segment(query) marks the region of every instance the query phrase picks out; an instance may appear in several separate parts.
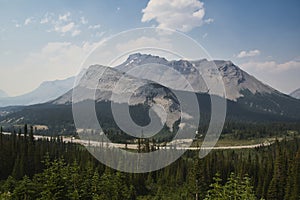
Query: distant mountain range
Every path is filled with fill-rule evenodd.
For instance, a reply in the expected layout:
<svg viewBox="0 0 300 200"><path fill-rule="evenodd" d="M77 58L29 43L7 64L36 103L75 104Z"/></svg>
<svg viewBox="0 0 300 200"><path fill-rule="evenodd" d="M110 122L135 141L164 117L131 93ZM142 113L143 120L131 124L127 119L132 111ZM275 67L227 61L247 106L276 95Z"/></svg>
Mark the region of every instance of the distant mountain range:
<svg viewBox="0 0 300 200"><path fill-rule="evenodd" d="M13 97L9 97L4 93L0 91L0 107L13 106L18 106L31 105L43 103L53 100L64 94L72 88L74 84L75 77L73 77L66 79L62 80L48 81L44 82L37 88L31 92L28 93L23 95Z"/></svg>
<svg viewBox="0 0 300 200"><path fill-rule="evenodd" d="M103 120L101 124L107 128L113 123L115 126L112 114L110 110L110 102L117 104L129 104L132 110L131 114L136 116L136 120L143 124L149 122L148 112L153 103L159 103L168 114L166 122L166 126L171 129L182 118L179 102L175 95L168 89L174 89L184 95L188 95L192 92L185 82L179 79L167 70L150 71L146 79L139 78L138 74L125 74L135 67L142 67L146 65L151 65L162 64L168 68L172 69L181 74L189 82L196 92L201 113L202 120L209 120L211 102L208 94L210 91L202 77L213 85L219 81L223 81L216 78L216 70L219 71L222 77L227 95L227 120L248 122L281 121L300 121L300 101L276 90L258 80L254 77L245 72L229 61L209 61L205 59L196 61L181 60L173 61L169 61L164 58L156 56L143 54L133 54L122 64L114 68L98 65L91 66L84 72L80 82L76 87L76 104L80 104L94 100L86 96L96 90L95 96L96 106L96 110L100 112L98 117L99 121ZM72 100L73 90L70 90L54 100L44 104L28 106L20 109L0 118L0 124L29 123L33 123L44 124L65 129L72 126L73 122L72 109ZM113 92L117 98L119 94L126 95L130 95L130 101L120 98L110 99ZM163 118L161 110L157 109L154 113L161 118ZM116 85L121 79L122 81L118 88L114 89ZM211 68L214 64L218 69ZM158 83L156 80L165 80ZM87 121L90 116L86 116ZM98 83L97 87L94 83ZM189 116L188 112L185 116Z"/></svg>
<svg viewBox="0 0 300 200"><path fill-rule="evenodd" d="M8 97L8 95L5 91L1 90L0 91L0 98Z"/></svg>
<svg viewBox="0 0 300 200"><path fill-rule="evenodd" d="M300 88L296 90L289 95L297 99L300 99Z"/></svg>

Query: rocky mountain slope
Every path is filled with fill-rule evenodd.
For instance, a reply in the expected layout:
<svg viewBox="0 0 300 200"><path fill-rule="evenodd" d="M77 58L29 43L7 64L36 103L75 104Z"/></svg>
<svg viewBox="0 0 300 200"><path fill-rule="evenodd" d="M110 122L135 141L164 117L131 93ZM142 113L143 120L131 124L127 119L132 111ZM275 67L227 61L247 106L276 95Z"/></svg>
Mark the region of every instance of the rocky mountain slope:
<svg viewBox="0 0 300 200"><path fill-rule="evenodd" d="M76 91L76 96L73 96L73 90L71 90L65 94L50 103L57 105L67 105L72 103L72 97L75 103L79 103L88 100L94 100L97 102L111 102L119 104L128 104L129 106L133 106L141 104L145 104L150 107L159 101L159 103L167 113L168 117L165 124L171 129L173 125L180 117L180 109L175 96L165 87L151 81L139 79L130 75L127 75L116 69L99 65L94 65L90 67L82 77L75 89ZM162 110L156 109L155 111L157 115L163 118L163 114ZM92 95L94 91L96 95ZM95 98L88 98L93 97Z"/></svg>
<svg viewBox="0 0 300 200"><path fill-rule="evenodd" d="M96 101L96 109L103 115L98 118L103 120L102 124L109 126L114 119L110 110L111 102L117 104L128 104L132 109L132 114L136 114L136 119L145 122L149 122L148 115L149 108L156 103L161 105L163 110L167 111L168 117L166 121L166 126L171 129L174 125L183 115L188 113L181 115L180 104L176 96L170 89L174 89L182 93L182 95L189 95L194 89L198 100L201 113L201 118L202 122L210 119L211 105L209 93L216 96L208 85L213 86L223 81L225 86L227 101L227 120L245 122L263 122L290 121L294 122L300 120L300 101L282 93L266 85L241 69L229 61L210 61L206 60L190 61L185 60L169 61L164 58L156 56L141 54L133 54L122 64L114 68L98 65L94 65L88 68L83 74L78 84L75 88L76 94L73 100L73 90L70 90L56 99L45 104L29 106L10 114L0 118L0 123L25 123L52 124L56 127L61 126L65 128L66 123L71 127L73 122L72 111L72 101L75 99L74 103L79 104L86 101ZM162 119L165 117L161 109L156 109L154 113ZM166 68L155 69L156 65L162 65ZM138 74L135 70L137 68L142 68ZM145 66L149 70L143 70ZM180 75L182 78L178 78L178 72ZM220 77L215 76L219 73Z"/></svg>
<svg viewBox="0 0 300 200"><path fill-rule="evenodd" d="M177 61L169 61L161 57L137 53L132 55L122 64L116 67L118 69L125 72L129 71L138 66L144 66L152 64L158 64L169 67L177 71L184 76L187 81L191 84L195 92L204 93L210 92L210 94L215 94L207 86L213 87L222 81L224 82L226 93L226 98L235 101L239 98L244 96L242 91L247 90L253 94L260 93L277 93L276 90L264 84L229 61L209 61L205 59L196 61L179 60ZM172 78L172 75L169 70L160 70L159 72L148 76L157 79L166 79L169 85L170 85L185 91L189 91L185 82L180 82L176 77ZM218 74L224 79L220 81Z"/></svg>
<svg viewBox="0 0 300 200"><path fill-rule="evenodd" d="M250 75L234 64L230 61L215 60L209 61L205 59L193 61L181 60L169 61L162 57L138 53L130 55L127 60L116 68L125 72L129 72L139 67L142 68L148 68L152 65L154 70L141 70L149 80L158 81L163 85L184 91L193 91L204 94L208 93L211 95L218 95L218 88L223 80L227 100L236 102L246 109L256 112L272 114L282 116L298 117L300 115L296 112L300 111L300 107L299 102L290 97L263 83L254 77ZM178 79L178 76L174 76L174 73L167 69L169 68L181 74L187 81L183 79ZM165 66L165 68L160 68L159 72L154 69L158 66ZM192 86L192 90L188 88L188 83Z"/></svg>

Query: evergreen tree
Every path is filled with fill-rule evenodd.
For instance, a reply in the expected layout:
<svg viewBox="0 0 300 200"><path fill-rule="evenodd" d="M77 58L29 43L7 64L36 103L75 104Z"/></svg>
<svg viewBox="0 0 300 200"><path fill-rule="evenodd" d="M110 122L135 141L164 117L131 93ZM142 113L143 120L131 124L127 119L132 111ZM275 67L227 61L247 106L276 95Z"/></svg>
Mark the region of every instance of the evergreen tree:
<svg viewBox="0 0 300 200"><path fill-rule="evenodd" d="M300 199L300 150L299 150L296 155L294 160L293 161L290 166L290 170L289 172L287 184L285 196L285 199L293 200L297 200Z"/></svg>
<svg viewBox="0 0 300 200"><path fill-rule="evenodd" d="M1 125L0 130L0 149L2 147L3 139L3 129Z"/></svg>
<svg viewBox="0 0 300 200"><path fill-rule="evenodd" d="M246 175L243 180L239 178L233 173L231 173L231 174L224 186L222 185L221 184L221 180L222 181L218 173L214 179L215 183L211 184L212 189L208 191L208 193L206 197L205 196L205 200L222 200L226 199L231 200L256 200L256 198L254 194L253 188L250 183L250 179Z"/></svg>
<svg viewBox="0 0 300 200"><path fill-rule="evenodd" d="M274 166L273 178L272 179L268 190L267 199L270 200L284 199L284 191L286 183L286 172L285 165L281 148L277 140L276 145L276 157L275 161Z"/></svg>
<svg viewBox="0 0 300 200"><path fill-rule="evenodd" d="M28 129L28 127L26 123L24 126L24 135L25 141L27 139Z"/></svg>
<svg viewBox="0 0 300 200"><path fill-rule="evenodd" d="M30 143L33 144L34 142L34 137L33 130L33 126L30 126L29 139Z"/></svg>
<svg viewBox="0 0 300 200"><path fill-rule="evenodd" d="M36 195L35 186L29 178L30 177L25 176L24 177L17 185L12 195L13 199L17 199L30 200L36 199Z"/></svg>

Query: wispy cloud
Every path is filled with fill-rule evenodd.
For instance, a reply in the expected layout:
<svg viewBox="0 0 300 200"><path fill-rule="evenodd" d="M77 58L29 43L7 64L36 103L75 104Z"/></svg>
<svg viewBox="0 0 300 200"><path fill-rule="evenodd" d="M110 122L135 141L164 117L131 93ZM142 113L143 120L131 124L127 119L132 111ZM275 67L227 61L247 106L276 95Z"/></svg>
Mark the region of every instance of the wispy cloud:
<svg viewBox="0 0 300 200"><path fill-rule="evenodd" d="M88 20L86 19L84 18L86 17L80 17L80 20L81 24L86 25L84 24L88 24Z"/></svg>
<svg viewBox="0 0 300 200"><path fill-rule="evenodd" d="M74 28L75 24L74 22L71 22L65 25L59 24L57 24L55 25L54 30L59 33L63 33L63 34L70 31Z"/></svg>
<svg viewBox="0 0 300 200"><path fill-rule="evenodd" d="M80 34L81 32L80 28L80 24L86 24L89 22L82 16L76 24L76 22L72 20L72 16L70 12L68 12L64 14L59 14L58 17L54 17L56 16L52 13L46 13L46 15L41 19L40 23L43 24L50 24L54 27L47 31L50 32L55 32L61 35L61 36L65 36L68 32L72 36L76 36Z"/></svg>
<svg viewBox="0 0 300 200"><path fill-rule="evenodd" d="M30 24L33 23L34 19L33 17L28 17L30 18L25 19L24 24L25 26Z"/></svg>
<svg viewBox="0 0 300 200"><path fill-rule="evenodd" d="M260 55L261 53L260 51L256 49L257 50L243 51L242 51L235 57L239 58L252 57Z"/></svg>
<svg viewBox="0 0 300 200"><path fill-rule="evenodd" d="M40 21L40 24L46 24L50 22L51 22L52 19L54 15L54 13L48 13L48 11Z"/></svg>
<svg viewBox="0 0 300 200"><path fill-rule="evenodd" d="M204 19L205 14L204 3L197 0L150 0L148 3L146 8L142 10L143 15L141 21L144 22L148 22L154 20L158 23L158 27L163 28L169 28L185 32L189 31L196 27L202 26L204 24L213 22L213 19Z"/></svg>
<svg viewBox="0 0 300 200"><path fill-rule="evenodd" d="M74 37L79 35L85 30L91 29L91 34L95 35L96 29L100 29L101 26L99 24L93 25L89 25L89 21L81 14L83 13L79 13L79 16L71 13L70 11L63 13L56 13L48 12L43 15L44 16L38 17L29 17L25 19L23 23L20 23L16 20L12 20L13 23L16 28L20 28L20 27L29 25L30 24L37 23L44 26L45 27L47 32L52 32L57 33L61 36L70 36ZM85 29L82 28L84 27Z"/></svg>
<svg viewBox="0 0 300 200"><path fill-rule="evenodd" d="M12 20L12 22L16 28L19 28L23 26L16 20Z"/></svg>
<svg viewBox="0 0 300 200"><path fill-rule="evenodd" d="M101 25L99 24L95 25L91 25L87 28L90 29L100 29L101 27Z"/></svg>
<svg viewBox="0 0 300 200"><path fill-rule="evenodd" d="M81 32L82 31L77 29L73 31L71 35L74 37L75 36L79 35Z"/></svg>
<svg viewBox="0 0 300 200"><path fill-rule="evenodd" d="M66 22L70 20L71 13L69 12L66 13L62 15L59 15L59 21L65 21Z"/></svg>

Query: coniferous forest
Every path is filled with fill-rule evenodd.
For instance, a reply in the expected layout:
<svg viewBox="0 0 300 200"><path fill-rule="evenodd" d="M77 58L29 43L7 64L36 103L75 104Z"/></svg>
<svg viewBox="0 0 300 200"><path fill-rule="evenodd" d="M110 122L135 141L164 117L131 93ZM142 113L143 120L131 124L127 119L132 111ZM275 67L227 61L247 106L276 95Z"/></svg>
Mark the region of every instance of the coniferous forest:
<svg viewBox="0 0 300 200"><path fill-rule="evenodd" d="M280 199L295 200L300 199L300 140L296 138L288 140L277 141L270 146L244 150L215 150L203 159L198 159L198 151L189 151L176 162L165 168L154 172L143 174L131 174L118 172L107 167L100 163L83 147L77 144L67 143L60 137L54 137L48 140L34 140L32 127L29 131L26 125L23 132L9 135L0 134L0 199L16 199L20 200L27 199L74 199L129 200L168 199L173 200L180 199L184 200L193 199L266 199Z"/></svg>

